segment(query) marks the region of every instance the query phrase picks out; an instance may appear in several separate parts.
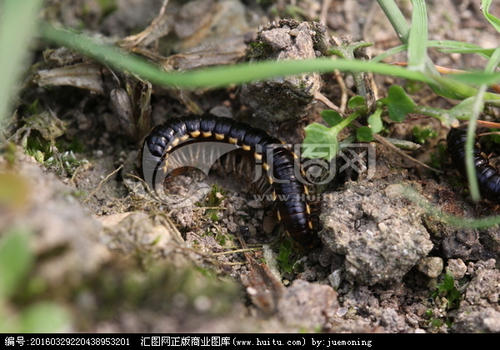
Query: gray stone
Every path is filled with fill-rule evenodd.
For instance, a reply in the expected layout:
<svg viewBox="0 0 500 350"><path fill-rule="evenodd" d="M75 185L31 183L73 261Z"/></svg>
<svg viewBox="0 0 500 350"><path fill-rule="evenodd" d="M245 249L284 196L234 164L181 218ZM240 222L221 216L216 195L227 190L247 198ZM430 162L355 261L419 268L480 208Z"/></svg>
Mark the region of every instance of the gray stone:
<svg viewBox="0 0 500 350"><path fill-rule="evenodd" d="M401 281L402 277L422 258L426 256L433 246L428 233L422 224L420 217L421 211L417 206L408 201L401 198L397 193L401 193L401 185L390 185L384 180L378 180L372 183L348 183L343 191L330 193L324 196L322 212L320 216L324 229L320 234L323 243L334 252L345 256L345 263L346 279L356 281L362 284L373 285Z"/></svg>
<svg viewBox="0 0 500 350"><path fill-rule="evenodd" d="M259 117L277 121L292 119L298 119L304 116L310 107L316 91L320 90L321 84L319 73L308 73L306 74L276 78L244 85L242 88L240 97L242 102L252 108ZM254 60L275 60L279 61L288 60L309 59L316 58L318 52L324 52L325 43L324 34L325 28L318 23L300 22L288 19L274 23L259 32L256 40L249 47L249 59Z"/></svg>
<svg viewBox="0 0 500 350"><path fill-rule="evenodd" d="M279 315L287 324L291 325L307 327L311 328L325 325L329 318L333 316L337 311L338 307L337 294L330 286L307 282L303 280L295 280L289 288L287 288L285 293L278 303L278 311Z"/></svg>
<svg viewBox="0 0 500 350"><path fill-rule="evenodd" d="M446 272L453 276L454 280L458 280L464 277L467 270L467 266L465 264L462 260L463 259L449 259L448 262L446 269Z"/></svg>
<svg viewBox="0 0 500 350"><path fill-rule="evenodd" d="M425 274L426 275L431 278L437 278L441 273L443 269L443 260L439 257L427 257L422 259L418 265L418 270Z"/></svg>
<svg viewBox="0 0 500 350"><path fill-rule="evenodd" d="M492 308L472 308L468 307L458 314L451 328L456 332L471 332L480 333L489 332L496 333L500 332L500 312Z"/></svg>

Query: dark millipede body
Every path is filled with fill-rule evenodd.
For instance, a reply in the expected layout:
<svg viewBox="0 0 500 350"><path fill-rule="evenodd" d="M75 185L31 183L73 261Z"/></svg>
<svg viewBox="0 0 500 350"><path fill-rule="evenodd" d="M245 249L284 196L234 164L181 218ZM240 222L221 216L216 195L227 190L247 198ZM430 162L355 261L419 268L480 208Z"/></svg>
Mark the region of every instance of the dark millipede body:
<svg viewBox="0 0 500 350"><path fill-rule="evenodd" d="M496 202L500 202L500 174L498 170L490 164L487 158L482 154L480 149L474 146L473 156L480 190L482 195ZM466 131L461 129L452 128L448 134L447 141L448 149L454 164L464 176L466 176L465 165L465 155Z"/></svg>
<svg viewBox="0 0 500 350"><path fill-rule="evenodd" d="M228 118L218 118L211 116L190 116L180 118L173 118L164 124L155 127L145 140L143 150L149 150L153 159L156 173L161 163L170 153L175 151L177 146L184 142L202 142L213 141L235 145L244 150L252 153L256 162L261 164L263 169L267 175L267 180L272 188L272 198L277 201L277 219L283 222L286 230L294 240L309 247L314 239L314 227L311 218L311 209L308 203L307 197L309 193L307 187L298 180L296 174L298 158L295 154L283 146L280 140L269 135L265 132ZM267 159L268 154L272 154L272 159Z"/></svg>

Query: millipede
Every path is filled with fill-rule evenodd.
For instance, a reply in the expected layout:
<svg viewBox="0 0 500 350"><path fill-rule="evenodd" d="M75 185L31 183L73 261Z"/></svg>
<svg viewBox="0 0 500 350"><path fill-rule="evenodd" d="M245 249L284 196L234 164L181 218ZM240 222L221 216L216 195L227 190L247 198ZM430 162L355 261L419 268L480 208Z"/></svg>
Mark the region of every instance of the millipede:
<svg viewBox="0 0 500 350"><path fill-rule="evenodd" d="M479 188L482 195L493 201L500 202L500 172L492 165L491 165L487 157L482 153L480 148L474 146L473 153L474 165L476 170ZM456 128L452 128L447 137L448 151L455 167L457 167L464 177L466 176L465 163L465 145L467 137L466 130Z"/></svg>
<svg viewBox="0 0 500 350"><path fill-rule="evenodd" d="M200 146L207 153L211 152L207 142L215 142L229 145L235 147L230 149L241 149L253 157L255 162L261 165L271 190L272 200L278 204L276 213L278 221L282 222L286 231L295 241L304 246L311 246L315 240L315 228L308 199L309 193L307 185L299 181L300 174L305 175L299 164L300 160L296 153L290 150L278 139L271 136L262 130L228 118L205 115L203 116L190 116L170 119L164 124L155 127L145 139L143 147L143 175L145 179L150 179L154 190L157 183L158 174L166 165L173 153L181 147L194 144Z"/></svg>

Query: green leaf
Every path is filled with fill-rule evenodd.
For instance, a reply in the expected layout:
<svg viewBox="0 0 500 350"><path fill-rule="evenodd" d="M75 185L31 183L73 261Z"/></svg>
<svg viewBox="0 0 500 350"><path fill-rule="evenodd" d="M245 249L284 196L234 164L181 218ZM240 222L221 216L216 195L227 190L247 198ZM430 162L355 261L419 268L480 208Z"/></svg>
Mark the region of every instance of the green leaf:
<svg viewBox="0 0 500 350"><path fill-rule="evenodd" d="M455 287L454 278L450 274L446 273L443 278L442 282L438 286L437 291L433 295L434 297L439 296L445 296L448 302L447 309L455 308L459 306L461 295L457 288Z"/></svg>
<svg viewBox="0 0 500 350"><path fill-rule="evenodd" d="M490 5L491 7L492 0L482 0L482 8L483 14L485 17L493 26L499 33L500 31L500 19L491 14L489 11Z"/></svg>
<svg viewBox="0 0 500 350"><path fill-rule="evenodd" d="M20 230L12 230L3 236L0 240L0 298L10 296L16 289L20 281L25 278L27 273L30 269L33 261L32 255L29 249L28 233Z"/></svg>
<svg viewBox="0 0 500 350"><path fill-rule="evenodd" d="M349 99L348 104L347 104L350 109L354 110L358 108L365 108L366 104L366 101L364 97L357 95L358 96L353 96L353 97Z"/></svg>
<svg viewBox="0 0 500 350"><path fill-rule="evenodd" d="M404 120L407 114L412 113L415 109L415 104L411 98L406 94L402 87L396 85L392 85L388 91L388 96L380 101L386 105L387 105L390 118L396 122L400 122Z"/></svg>
<svg viewBox="0 0 500 350"><path fill-rule="evenodd" d="M337 131L317 123L312 123L305 128L306 136L303 142L302 149L302 156L305 158L323 158L329 161L336 155L339 148L337 137Z"/></svg>
<svg viewBox="0 0 500 350"><path fill-rule="evenodd" d="M333 110L323 110L321 113L321 115L323 119L328 125L333 126L337 125L339 123L343 120L342 116L337 112Z"/></svg>
<svg viewBox="0 0 500 350"><path fill-rule="evenodd" d="M468 98L463 100L458 104L449 110L449 115L454 118L459 119L463 119L467 120L472 115L473 111L473 107L475 98L474 97L470 97Z"/></svg>
<svg viewBox="0 0 500 350"><path fill-rule="evenodd" d="M466 83L479 85L484 84L491 85L500 82L500 73L475 72L471 73L450 74L449 77L451 79Z"/></svg>
<svg viewBox="0 0 500 350"><path fill-rule="evenodd" d="M373 136L371 128L366 126L361 126L363 127L359 127L356 131L356 134L358 141L363 142L369 142L373 140Z"/></svg>
<svg viewBox="0 0 500 350"><path fill-rule="evenodd" d="M369 116L368 119L368 123L371 129L373 134L376 134L383 130L383 125L381 117L382 111L382 109L381 108L377 108L374 113Z"/></svg>
<svg viewBox="0 0 500 350"><path fill-rule="evenodd" d="M50 333L62 331L67 327L70 320L68 313L60 306L56 304L47 302L40 302L40 303L33 305L28 308L21 314L20 323L20 332L25 333Z"/></svg>

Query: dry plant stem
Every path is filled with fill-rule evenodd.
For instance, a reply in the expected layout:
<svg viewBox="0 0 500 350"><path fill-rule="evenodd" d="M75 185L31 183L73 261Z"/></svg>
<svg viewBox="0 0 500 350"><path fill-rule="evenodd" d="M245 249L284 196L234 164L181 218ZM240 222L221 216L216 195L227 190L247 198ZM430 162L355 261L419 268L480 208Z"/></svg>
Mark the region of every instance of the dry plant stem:
<svg viewBox="0 0 500 350"><path fill-rule="evenodd" d="M90 164L88 163L86 164L82 164L77 167L74 172L70 179L70 184L74 186L76 185L75 182L76 176L83 170L89 169L88 168Z"/></svg>
<svg viewBox="0 0 500 350"><path fill-rule="evenodd" d="M370 81L370 86L373 93L374 102L375 100L376 102L379 98L378 88L376 83L375 82L374 76L373 73L368 73L368 77Z"/></svg>
<svg viewBox="0 0 500 350"><path fill-rule="evenodd" d="M327 17L329 8L332 0L323 0L322 3L320 18L320 23L324 25L326 25Z"/></svg>
<svg viewBox="0 0 500 350"><path fill-rule="evenodd" d="M166 8L168 4L169 0L164 0L162 6L158 15L152 20L151 24L138 34L132 35L127 37L122 40L123 46L128 47L135 47L141 44L149 35L152 32L158 27L162 25L163 18L165 14ZM164 33L165 36L168 33Z"/></svg>
<svg viewBox="0 0 500 350"><path fill-rule="evenodd" d="M216 259L215 260L211 254L207 254L192 248L188 247L177 246L176 249L183 251L185 251L196 254L209 263L219 268L222 266L243 265L247 263L245 262L230 262L232 263L221 262Z"/></svg>
<svg viewBox="0 0 500 350"><path fill-rule="evenodd" d="M248 252L262 250L262 248L246 248L242 249L238 249L227 251L216 253L212 253L211 256L217 256L231 254L243 253Z"/></svg>
<svg viewBox="0 0 500 350"><path fill-rule="evenodd" d="M478 126L493 128L500 128L500 123L487 121L478 120L477 122Z"/></svg>
<svg viewBox="0 0 500 350"><path fill-rule="evenodd" d="M375 134L373 136L375 140L393 150L400 155L405 158L425 168L435 172L438 173L443 173L443 172L439 170L429 166L426 164L418 160L407 154L403 151L401 150L383 137L379 135ZM356 122L354 123L357 127L362 126L362 125Z"/></svg>
<svg viewBox="0 0 500 350"><path fill-rule="evenodd" d="M334 103L321 93L322 92L317 91L314 96L314 98L318 101L322 102L324 104L329 108L341 114L345 114L344 113L341 108L340 108L334 104Z"/></svg>
<svg viewBox="0 0 500 350"><path fill-rule="evenodd" d="M104 179L100 181L98 185L83 201L84 204L88 202L90 199L92 197L99 191L104 183L105 183L113 176L119 171L123 168L123 164L116 169L105 177Z"/></svg>
<svg viewBox="0 0 500 350"><path fill-rule="evenodd" d="M345 113L346 108L348 99L348 90L345 84L344 80L342 76L338 70L335 70L334 74L335 74L336 79L341 89L341 104L340 109L342 114Z"/></svg>
<svg viewBox="0 0 500 350"><path fill-rule="evenodd" d="M176 226L168 216L163 213L161 215L165 220L168 225L168 229L175 234L175 238L176 238L178 242L184 243L185 242L183 237L179 230L178 230Z"/></svg>
<svg viewBox="0 0 500 350"><path fill-rule="evenodd" d="M484 132L486 133L481 133L476 136L480 137L492 135L496 135L500 136L500 132Z"/></svg>

